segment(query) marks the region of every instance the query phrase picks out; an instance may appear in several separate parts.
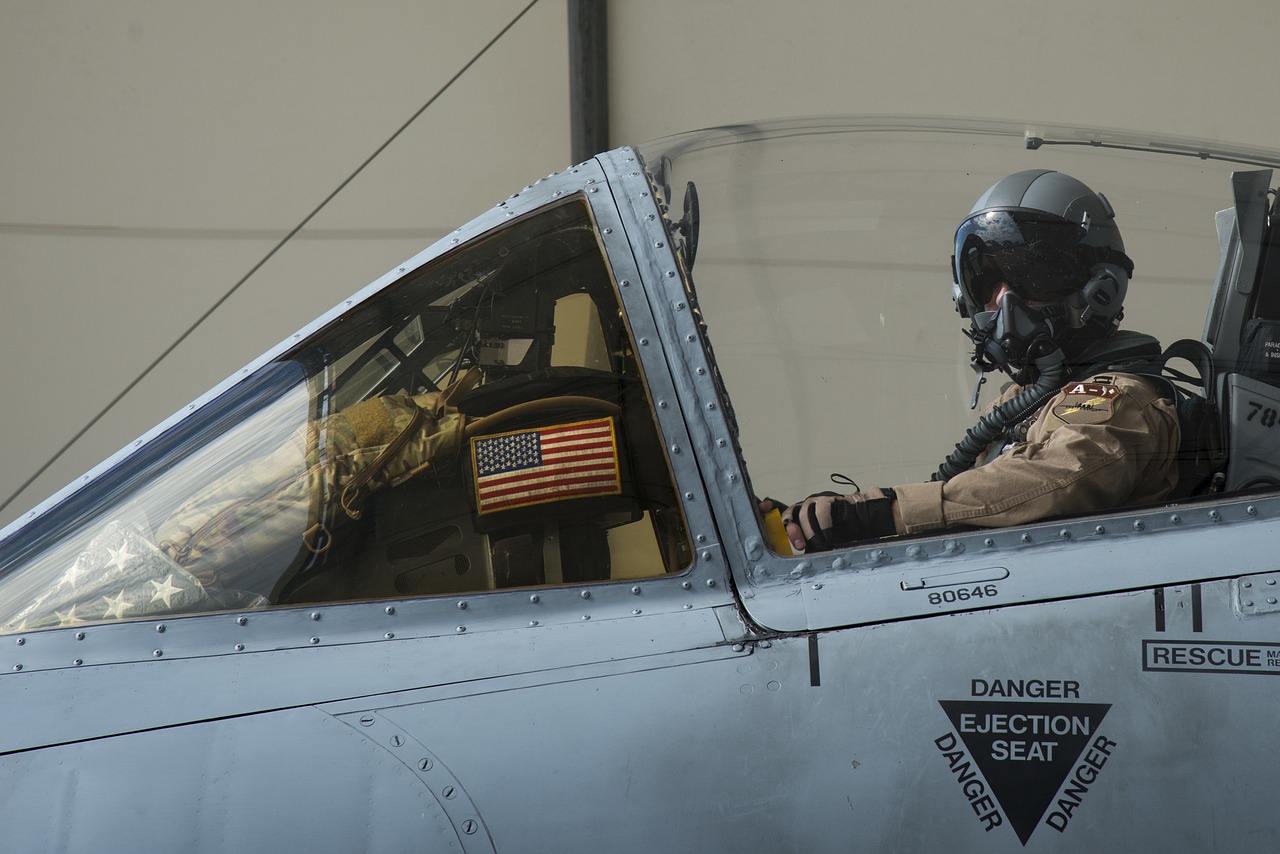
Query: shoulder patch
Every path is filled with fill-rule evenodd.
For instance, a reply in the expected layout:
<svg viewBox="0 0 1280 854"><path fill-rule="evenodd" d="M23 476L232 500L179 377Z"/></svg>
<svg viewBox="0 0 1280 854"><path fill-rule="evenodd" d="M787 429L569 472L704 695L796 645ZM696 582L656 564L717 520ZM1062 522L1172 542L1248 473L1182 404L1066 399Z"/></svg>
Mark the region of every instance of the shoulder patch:
<svg viewBox="0 0 1280 854"><path fill-rule="evenodd" d="M1108 383L1086 382L1072 382L1061 390L1059 399L1052 408L1052 414L1064 423L1073 424L1095 424L1107 422L1113 414L1113 401L1120 397L1121 391L1117 386Z"/></svg>
<svg viewBox="0 0 1280 854"><path fill-rule="evenodd" d="M1118 386L1104 382L1073 382L1062 388L1061 393L1067 395L1077 395L1081 394L1093 396L1099 396L1109 399L1113 399L1119 396L1121 392Z"/></svg>

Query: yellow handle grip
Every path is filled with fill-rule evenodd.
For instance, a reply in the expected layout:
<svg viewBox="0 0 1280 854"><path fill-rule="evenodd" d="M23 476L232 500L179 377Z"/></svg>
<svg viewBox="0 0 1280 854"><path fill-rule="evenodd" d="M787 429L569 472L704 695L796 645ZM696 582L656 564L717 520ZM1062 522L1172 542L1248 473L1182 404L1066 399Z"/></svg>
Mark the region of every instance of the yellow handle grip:
<svg viewBox="0 0 1280 854"><path fill-rule="evenodd" d="M783 524L780 510L772 509L764 515L765 534L770 547L774 552L783 556L789 556L794 553Z"/></svg>

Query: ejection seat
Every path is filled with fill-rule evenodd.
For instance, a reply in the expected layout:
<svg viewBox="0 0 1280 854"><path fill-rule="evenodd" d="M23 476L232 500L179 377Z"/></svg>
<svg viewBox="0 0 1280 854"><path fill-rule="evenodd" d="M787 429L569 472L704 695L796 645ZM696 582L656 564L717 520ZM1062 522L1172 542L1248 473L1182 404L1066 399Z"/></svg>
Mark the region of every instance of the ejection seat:
<svg viewBox="0 0 1280 854"><path fill-rule="evenodd" d="M1212 355L1212 375L1217 376L1209 391L1215 399L1226 460L1219 479L1224 492L1280 487L1280 245L1280 212L1269 204L1272 170L1232 173L1235 207L1220 211L1216 217L1221 253L1214 294L1205 326L1204 341Z"/></svg>

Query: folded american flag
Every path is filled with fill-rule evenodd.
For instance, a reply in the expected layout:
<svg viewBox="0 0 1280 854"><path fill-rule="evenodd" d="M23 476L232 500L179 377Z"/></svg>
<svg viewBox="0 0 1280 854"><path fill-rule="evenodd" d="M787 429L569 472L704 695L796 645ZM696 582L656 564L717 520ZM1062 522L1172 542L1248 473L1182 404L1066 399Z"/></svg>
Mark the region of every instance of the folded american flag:
<svg viewBox="0 0 1280 854"><path fill-rule="evenodd" d="M620 494L621 489L615 431L612 419L604 418L568 424L534 428L498 435L472 438L471 445L478 509L480 514L585 496Z"/></svg>

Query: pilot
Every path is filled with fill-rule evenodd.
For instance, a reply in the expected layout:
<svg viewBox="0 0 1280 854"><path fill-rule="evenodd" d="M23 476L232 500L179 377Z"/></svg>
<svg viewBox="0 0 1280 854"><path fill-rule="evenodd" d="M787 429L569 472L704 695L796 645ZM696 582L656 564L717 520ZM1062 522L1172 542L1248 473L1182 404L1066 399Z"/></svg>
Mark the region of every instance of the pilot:
<svg viewBox="0 0 1280 854"><path fill-rule="evenodd" d="M1179 423L1173 402L1158 381L1126 370L1158 357L1161 345L1149 336L1117 330L1132 269L1108 200L1079 181L1057 171L1033 170L1009 175L985 191L955 232L953 296L958 312L971 323L965 333L974 343L973 365L981 384L984 371L999 369L1012 378L1012 385L994 402L928 482L842 494L824 491L786 508L767 498L760 509L780 508L787 537L795 550L824 551L869 539L958 527L995 527L1160 501L1178 484Z"/></svg>

